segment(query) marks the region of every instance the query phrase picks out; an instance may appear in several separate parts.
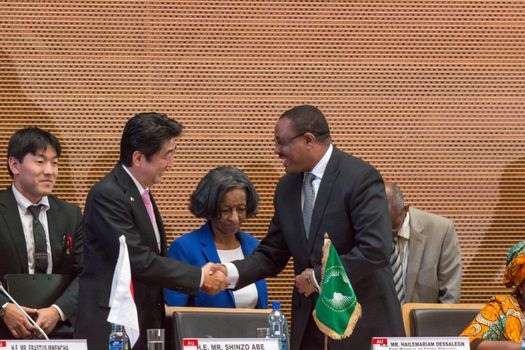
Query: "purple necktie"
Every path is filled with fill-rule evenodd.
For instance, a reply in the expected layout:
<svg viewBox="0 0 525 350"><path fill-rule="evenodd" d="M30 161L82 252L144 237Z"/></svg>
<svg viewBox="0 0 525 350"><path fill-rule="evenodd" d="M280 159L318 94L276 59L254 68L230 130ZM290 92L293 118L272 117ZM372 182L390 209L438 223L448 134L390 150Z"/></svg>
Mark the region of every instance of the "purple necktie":
<svg viewBox="0 0 525 350"><path fill-rule="evenodd" d="M150 193L148 189L146 189L142 194L141 196L145 205L148 215L152 224L156 226L156 222L153 208L152 203L150 197Z"/></svg>
<svg viewBox="0 0 525 350"><path fill-rule="evenodd" d="M146 189L142 194L141 196L145 205L146 209L154 230L157 244L159 251L161 250L160 235L159 237L158 229L152 204L151 200L150 195L149 189Z"/></svg>

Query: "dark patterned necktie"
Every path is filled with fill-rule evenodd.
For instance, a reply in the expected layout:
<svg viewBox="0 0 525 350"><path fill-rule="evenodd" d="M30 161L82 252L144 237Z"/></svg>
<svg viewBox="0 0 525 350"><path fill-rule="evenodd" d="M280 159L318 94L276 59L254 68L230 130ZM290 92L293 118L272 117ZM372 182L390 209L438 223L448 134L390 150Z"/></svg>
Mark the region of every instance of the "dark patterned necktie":
<svg viewBox="0 0 525 350"><path fill-rule="evenodd" d="M313 210L314 204L314 199L315 195L313 187L313 181L316 177L311 173L305 173L305 177L303 187L303 194L304 198L303 209L303 221L307 239L309 236L309 232Z"/></svg>
<svg viewBox="0 0 525 350"><path fill-rule="evenodd" d="M46 238L46 234L43 226L39 219L39 215L41 210L41 205L37 205L28 207L29 212L33 215L33 227L34 249L34 265L35 273L46 273L48 265L47 247Z"/></svg>
<svg viewBox="0 0 525 350"><path fill-rule="evenodd" d="M397 235L394 239L393 245L394 245L390 261L391 266L393 274L393 278L395 286L397 296L401 304L404 304L405 300L405 295L403 285L403 278L402 267L403 269L401 258L397 244L398 240Z"/></svg>

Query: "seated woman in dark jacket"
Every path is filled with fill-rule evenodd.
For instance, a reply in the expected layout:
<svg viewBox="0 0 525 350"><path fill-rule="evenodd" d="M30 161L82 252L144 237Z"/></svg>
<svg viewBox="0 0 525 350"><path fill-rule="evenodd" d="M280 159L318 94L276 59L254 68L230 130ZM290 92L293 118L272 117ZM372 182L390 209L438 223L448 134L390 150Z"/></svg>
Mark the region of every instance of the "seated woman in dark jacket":
<svg viewBox="0 0 525 350"><path fill-rule="evenodd" d="M524 333L525 287L525 241L521 241L509 249L503 281L506 287L514 287L514 290L508 295L499 295L490 299L480 312L461 334L470 338L471 349L476 350L521 350Z"/></svg>
<svg viewBox="0 0 525 350"><path fill-rule="evenodd" d="M241 225L245 219L255 216L258 208L259 198L253 185L247 176L241 170L231 167L219 167L208 172L201 180L191 197L189 209L196 217L207 219L206 223L198 229L174 240L167 255L175 259L198 266L202 266L209 262L223 263L241 259L250 254L259 244L258 240L249 234L240 230ZM166 302L168 306L178 306L266 308L268 307L266 281L260 280L237 291L226 290L212 296L202 291L194 296L171 290L165 290Z"/></svg>

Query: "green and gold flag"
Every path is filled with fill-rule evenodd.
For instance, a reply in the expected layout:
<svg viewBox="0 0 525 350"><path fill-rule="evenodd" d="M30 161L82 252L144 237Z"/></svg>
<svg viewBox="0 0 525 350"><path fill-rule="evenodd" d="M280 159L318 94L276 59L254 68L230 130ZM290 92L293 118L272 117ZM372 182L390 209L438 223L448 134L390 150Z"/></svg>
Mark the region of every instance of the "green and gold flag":
<svg viewBox="0 0 525 350"><path fill-rule="evenodd" d="M350 336L352 333L358 320L361 315L361 307L357 300L356 296L336 250L332 245L330 239L325 239L322 262L323 266L323 273L320 293L313 315L315 321L319 329L330 338L339 340Z"/></svg>

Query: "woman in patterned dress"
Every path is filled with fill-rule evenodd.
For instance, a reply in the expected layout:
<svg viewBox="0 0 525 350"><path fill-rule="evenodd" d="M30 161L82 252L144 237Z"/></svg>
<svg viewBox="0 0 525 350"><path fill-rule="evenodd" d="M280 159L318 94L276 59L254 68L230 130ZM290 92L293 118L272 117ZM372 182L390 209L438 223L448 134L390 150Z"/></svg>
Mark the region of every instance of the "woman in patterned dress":
<svg viewBox="0 0 525 350"><path fill-rule="evenodd" d="M480 312L460 335L470 337L470 346L472 350L521 350L524 333L524 328L525 319L524 315L525 305L525 240L518 243L509 249L506 261L506 267L503 282L507 288L514 287L514 289L510 295L499 295L490 299Z"/></svg>

